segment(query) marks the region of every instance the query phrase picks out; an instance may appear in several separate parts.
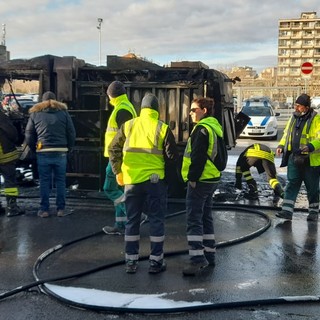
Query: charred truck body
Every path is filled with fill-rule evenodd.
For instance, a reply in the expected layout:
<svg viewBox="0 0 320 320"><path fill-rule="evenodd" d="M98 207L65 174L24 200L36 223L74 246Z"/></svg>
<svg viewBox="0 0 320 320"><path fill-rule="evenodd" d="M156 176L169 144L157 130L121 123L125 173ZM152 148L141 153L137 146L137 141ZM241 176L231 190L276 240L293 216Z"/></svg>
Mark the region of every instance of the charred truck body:
<svg viewBox="0 0 320 320"><path fill-rule="evenodd" d="M46 55L27 60L17 59L0 63L0 87L5 81L20 80L39 80L39 97L44 92L49 90L54 92L58 100L67 104L77 132L76 145L68 168L67 179L67 185L78 185L79 189L100 190L104 182L107 160L103 157L104 135L108 118L111 112L105 91L108 85L115 80L122 81L125 85L129 99L136 108L139 115L141 101L146 92L151 92L158 97L160 106L160 119L168 124L173 132L182 154L192 127L189 115L191 101L198 96L205 96L214 98L215 102L216 117L223 127L226 144L230 148L234 147L237 135L236 122L234 118L234 113L232 89L232 80L222 73L216 70L210 69L200 62L184 62L172 63L171 67L163 67L137 58L112 56L107 56L107 67L94 66L74 57L61 57Z"/></svg>

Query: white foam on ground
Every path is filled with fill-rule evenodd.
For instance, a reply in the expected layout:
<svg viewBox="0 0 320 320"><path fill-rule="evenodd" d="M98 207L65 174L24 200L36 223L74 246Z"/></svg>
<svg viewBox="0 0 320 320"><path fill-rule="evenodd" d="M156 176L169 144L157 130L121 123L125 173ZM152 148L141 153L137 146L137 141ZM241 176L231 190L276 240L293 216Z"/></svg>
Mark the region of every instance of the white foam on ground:
<svg viewBox="0 0 320 320"><path fill-rule="evenodd" d="M182 301L175 301L164 297L169 296L169 293L153 294L136 294L122 293L77 287L68 287L49 284L45 284L46 287L60 297L74 302L87 305L108 307L121 308L151 309L178 308L192 306L205 305L210 304L197 301L190 302Z"/></svg>

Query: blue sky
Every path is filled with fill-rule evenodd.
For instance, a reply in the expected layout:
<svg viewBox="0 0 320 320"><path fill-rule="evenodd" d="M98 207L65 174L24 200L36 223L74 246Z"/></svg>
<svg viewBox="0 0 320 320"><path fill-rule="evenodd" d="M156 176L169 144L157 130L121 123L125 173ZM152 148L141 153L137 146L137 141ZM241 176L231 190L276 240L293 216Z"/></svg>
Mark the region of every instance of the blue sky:
<svg viewBox="0 0 320 320"><path fill-rule="evenodd" d="M298 18L303 11L316 11L320 18L320 4L318 0L196 0L135 0L94 0L17 0L9 2L0 1L1 23L6 25L6 45L12 59L19 58L30 58L46 54L62 56L75 56L93 64L99 65L99 41L98 18L102 18L101 35L101 64L106 65L106 55L126 55L129 51L161 65L168 64L172 61L201 61L212 68L240 66L250 66L261 72L263 68L276 66L278 27L278 20L284 18Z"/></svg>

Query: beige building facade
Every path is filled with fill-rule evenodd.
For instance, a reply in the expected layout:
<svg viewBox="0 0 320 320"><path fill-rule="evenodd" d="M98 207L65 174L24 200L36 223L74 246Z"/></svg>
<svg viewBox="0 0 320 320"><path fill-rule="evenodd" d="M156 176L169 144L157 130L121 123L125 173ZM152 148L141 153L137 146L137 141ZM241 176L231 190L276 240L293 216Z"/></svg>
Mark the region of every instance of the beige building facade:
<svg viewBox="0 0 320 320"><path fill-rule="evenodd" d="M318 18L316 12L302 12L300 18L288 19L280 19L278 27L278 57L277 80L277 86L300 86L304 87L305 91L312 96L319 94L320 84L320 18ZM301 70L301 65L306 62L311 63L313 67L311 74L305 75Z"/></svg>

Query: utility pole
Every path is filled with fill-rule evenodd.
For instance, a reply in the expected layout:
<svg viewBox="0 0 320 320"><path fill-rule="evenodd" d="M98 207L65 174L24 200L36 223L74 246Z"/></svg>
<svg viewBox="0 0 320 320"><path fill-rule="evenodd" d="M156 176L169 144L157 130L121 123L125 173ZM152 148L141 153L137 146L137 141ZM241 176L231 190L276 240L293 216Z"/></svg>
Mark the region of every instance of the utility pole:
<svg viewBox="0 0 320 320"><path fill-rule="evenodd" d="M6 40L5 38L6 34L6 24L2 24L2 38L1 45L5 46Z"/></svg>
<svg viewBox="0 0 320 320"><path fill-rule="evenodd" d="M101 27L103 20L102 18L98 18L97 21L98 19L98 24L97 28L99 31L99 66L101 66Z"/></svg>

